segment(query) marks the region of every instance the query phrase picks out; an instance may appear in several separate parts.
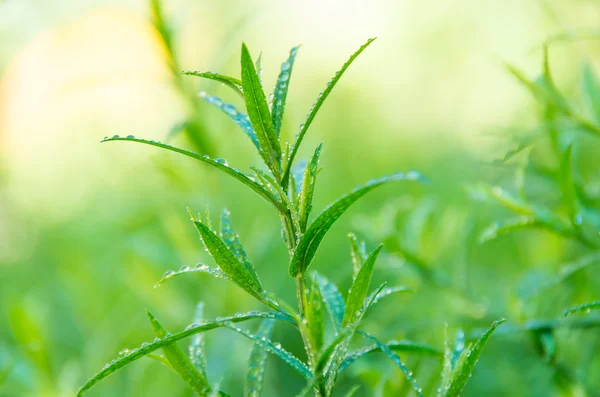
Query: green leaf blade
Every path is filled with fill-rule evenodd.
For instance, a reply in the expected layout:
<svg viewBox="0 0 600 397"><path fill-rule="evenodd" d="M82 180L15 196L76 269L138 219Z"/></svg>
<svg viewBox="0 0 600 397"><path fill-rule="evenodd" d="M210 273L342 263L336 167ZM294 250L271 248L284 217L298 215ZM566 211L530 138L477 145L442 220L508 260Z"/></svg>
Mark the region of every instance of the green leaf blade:
<svg viewBox="0 0 600 397"><path fill-rule="evenodd" d="M254 279L259 280L254 266L250 260L241 243L238 236L235 232L232 224L230 212L226 209L224 209L221 215L220 222L220 233L222 239L229 249L242 264Z"/></svg>
<svg viewBox="0 0 600 397"><path fill-rule="evenodd" d="M309 215L312 209L312 203L313 199L320 154L322 147L321 143L316 149L311 160L307 165L304 171L301 188L299 199L299 222L300 230L303 234L306 230Z"/></svg>
<svg viewBox="0 0 600 397"><path fill-rule="evenodd" d="M298 245L290 262L289 269L289 273L293 278L305 272L315 255L324 237L331 227L348 208L360 198L377 187L389 182L403 180L415 181L416 180L423 180L421 174L415 171L410 171L406 173L397 173L393 175L373 180L342 197L322 211L308 228L306 232L302 237Z"/></svg>
<svg viewBox="0 0 600 397"><path fill-rule="evenodd" d="M279 137L281 129L289 85L295 60L299 46L291 48L289 58L281 65L281 69L273 92L274 96L271 112L272 118L272 123L277 137Z"/></svg>
<svg viewBox="0 0 600 397"><path fill-rule="evenodd" d="M363 306L363 304L367 296L370 285L375 263L383 245L379 245L368 257L360 269L352 285L347 299L344 317L342 323L342 327L345 327L354 322L359 315L358 313Z"/></svg>
<svg viewBox="0 0 600 397"><path fill-rule="evenodd" d="M122 137L116 135L110 138L106 137L102 142L123 141L140 143L156 147L184 155L195 159L205 163L231 176L241 182L279 209L284 208L282 204L269 192L257 182L238 170L227 165L226 161L220 160L212 159L205 155L200 155L196 153L175 147L170 145L155 141L136 138L132 136Z"/></svg>
<svg viewBox="0 0 600 397"><path fill-rule="evenodd" d="M565 318L578 313L589 313L593 310L595 310L600 309L600 301L594 301L594 302L583 304L567 310L564 313L562 317Z"/></svg>
<svg viewBox="0 0 600 397"><path fill-rule="evenodd" d="M417 396L422 397L422 389L412 375L412 371L410 371L402 361L398 355L394 352L385 344L381 342L376 338L370 335L363 332L359 331L359 333L372 342L385 354L388 356L401 371L405 377L410 383Z"/></svg>
<svg viewBox="0 0 600 397"><path fill-rule="evenodd" d="M458 397L462 391L471 375L474 368L485 346L492 334L505 320L501 319L494 322L490 328L470 347L464 350L454 368L453 368L450 380L446 390L443 390L443 397Z"/></svg>
<svg viewBox="0 0 600 397"><path fill-rule="evenodd" d="M250 54L245 44L242 47L241 63L242 67L242 84L247 111L254 130L261 147L261 153L266 164L273 172L278 179L280 174L281 150L279 141L275 132L265 95Z"/></svg>
<svg viewBox="0 0 600 397"><path fill-rule="evenodd" d="M175 343L162 347L164 355L172 367L185 382L200 396L206 396L210 390L210 385L204 374L199 371L176 343ZM163 338L168 335L167 331L149 311L145 311L150 322L156 337L159 338Z"/></svg>
<svg viewBox="0 0 600 397"><path fill-rule="evenodd" d="M252 347L249 360L249 366L246 378L245 387L245 395L248 397L260 397L262 394L264 379L264 373L268 354L266 346L255 343ZM263 338L270 339L271 334L274 326L274 320L268 319L262 322L256 334L257 338Z"/></svg>
<svg viewBox="0 0 600 397"><path fill-rule="evenodd" d="M208 72L190 71L182 71L182 74L192 76L200 77L219 82L230 88L239 95L243 98L242 81L236 78L224 75L217 73Z"/></svg>
<svg viewBox="0 0 600 397"><path fill-rule="evenodd" d="M371 38L354 53L328 83L324 91L319 96L307 116L306 120L302 125L292 149L287 169L285 171L283 179L284 183L287 183L288 176L295 157L306 133L316 115L326 99L342 76L347 69L352 63L376 38Z"/></svg>
<svg viewBox="0 0 600 397"><path fill-rule="evenodd" d="M313 272L313 278L317 283L320 289L320 293L326 308L331 318L335 328L338 333L341 329L345 309L345 302L337 287L326 278L317 272Z"/></svg>
<svg viewBox="0 0 600 397"><path fill-rule="evenodd" d="M260 312L249 312L249 313L217 319L217 320L199 324L193 324L189 326L183 331L173 335L167 334L162 338L157 338L154 342L148 343L144 343L138 348L128 351L128 353L119 357L103 367L103 369L89 379L84 386L79 389L77 396L83 396L86 392L103 379L120 369L152 353L157 350L193 335L221 327L230 322L235 323L255 319L273 318L284 321L291 321L288 317L280 315L276 313Z"/></svg>
<svg viewBox="0 0 600 397"><path fill-rule="evenodd" d="M194 224L200 235L203 242L211 255L221 270L235 283L250 294L260 300L264 300L264 291L257 276L248 271L244 265L240 262L236 256L227 246L220 237L219 237L207 226L203 223L195 220Z"/></svg>

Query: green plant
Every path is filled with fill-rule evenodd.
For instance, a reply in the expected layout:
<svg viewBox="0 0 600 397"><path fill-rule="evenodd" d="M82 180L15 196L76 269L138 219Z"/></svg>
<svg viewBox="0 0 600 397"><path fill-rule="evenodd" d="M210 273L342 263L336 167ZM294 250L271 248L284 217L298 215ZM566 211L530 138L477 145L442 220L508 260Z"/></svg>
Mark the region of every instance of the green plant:
<svg viewBox="0 0 600 397"><path fill-rule="evenodd" d="M264 290L253 265L234 231L228 210L222 211L219 230L213 228L210 213L196 214L190 211L191 219L206 249L219 268L202 264L167 272L159 284L179 275L195 272L207 273L233 282L272 311L242 313L209 321L202 320L200 308L194 323L181 332L170 335L152 314L147 314L157 339L132 350L126 350L87 382L78 393L82 395L99 381L119 369L143 357L154 358L176 371L197 395L227 395L212 385L207 378L202 333L217 328L227 328L254 341L250 359L246 390L247 396L260 396L262 388L262 378L267 352L277 356L307 380L307 386L299 395L331 396L338 374L358 359L374 351L383 351L401 371L416 395L422 396L422 389L397 353L409 352L441 356L441 352L431 346L410 342L383 342L359 329L367 312L378 301L391 294L409 292L405 287L388 288L384 283L370 292L371 280L377 258L382 249L381 244L368 255L364 244L351 235L350 239L354 276L348 296L344 299L337 287L317 272L307 272L324 237L335 222L350 206L367 193L384 184L395 181L423 181L423 177L416 171L395 174L372 180L335 201L309 222L319 166L321 144L316 148L312 157L304 166L293 164L302 140L323 103L348 67L374 39L370 39L356 51L328 83L311 109L294 142L282 145L280 133L290 79L298 47L292 49L288 59L283 63L274 91L272 104L268 104L260 77L260 67L255 65L248 49L243 44L241 54L241 79L213 73L186 72L193 75L224 83L243 98L247 114L215 97L201 94L204 99L221 110L239 125L255 146L264 162L265 169L252 168L253 174L249 175L229 166L225 159L215 159L162 143L136 138L132 136L107 138L102 142L121 141L142 143L182 154L209 165L233 177L254 191L274 207L281 219L282 235L289 252L288 273L295 279L298 310ZM446 360L439 396L456 397L464 386L485 344L500 322L496 322L469 347L462 341L453 349L458 361ZM304 343L307 359L304 363L269 338L276 321L291 323L298 331ZM350 343L357 334L370 344L366 349L351 352ZM240 328L238 323L260 318L262 322L256 333ZM176 343L186 337L193 337L188 357ZM334 335L325 336L325 311L332 320ZM155 354L162 349L162 357Z"/></svg>

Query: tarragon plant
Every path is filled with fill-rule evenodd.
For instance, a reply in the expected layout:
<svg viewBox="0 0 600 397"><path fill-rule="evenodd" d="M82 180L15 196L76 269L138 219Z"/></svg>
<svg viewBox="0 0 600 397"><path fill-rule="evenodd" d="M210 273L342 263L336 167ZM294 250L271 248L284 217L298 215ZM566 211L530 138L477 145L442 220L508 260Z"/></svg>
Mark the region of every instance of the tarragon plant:
<svg viewBox="0 0 600 397"><path fill-rule="evenodd" d="M252 263L233 228L229 212L222 210L219 228L214 227L209 213L199 214L190 211L191 219L206 249L218 267L201 264L166 272L159 285L178 275L196 272L207 273L233 282L265 307L266 311L241 313L209 321L202 319L202 304L198 309L195 321L182 331L170 334L151 313L147 313L156 339L131 350L125 350L90 379L79 391L79 397L105 377L143 357L155 358L176 371L198 396L227 395L207 379L203 333L218 328L226 328L253 341L245 387L245 396L260 396L263 388L263 376L267 354L275 355L306 379L306 386L299 395L331 396L339 374L358 359L376 351L384 352L399 369L416 395L423 396L422 388L398 354L419 353L443 357L443 352L428 345L406 341L386 343L360 329L364 316L376 302L391 294L407 292L407 288L401 286L387 287L385 283L371 290L371 279L382 244L368 252L364 244L351 235L350 242L354 276L348 295L344 298L337 287L321 274L308 271L323 239L335 222L350 206L367 193L386 183L397 181L419 182L424 178L416 171L397 173L372 180L336 200L311 220L312 204L319 170L320 144L308 161L295 163L303 139L324 102L349 66L375 39L370 39L356 51L328 83L309 112L293 143L283 143L280 134L290 80L298 47L293 48L281 67L270 104L265 95L261 78L260 67L256 65L246 45L241 46L241 79L214 73L188 72L184 73L221 82L243 98L246 113L216 97L202 93L200 96L230 117L250 140L264 161L264 168L251 168L252 173L248 174L230 166L224 159L212 158L162 143L130 136L105 138L103 142L123 141L140 143L182 154L219 170L238 180L271 204L281 219L283 239L289 252L288 271L296 283L297 308L293 308L264 289ZM446 397L457 396L465 385L486 341L500 322L496 322L470 346L459 340L455 349L446 348L446 361L438 396ZM294 356L270 337L276 322L291 323L301 335L306 353L305 362ZM357 337L362 338L367 347L357 351L351 350L351 341ZM240 324L255 319L261 320L258 329L252 332ZM189 354L184 353L177 342L190 337ZM325 335L326 312L332 323L334 335ZM273 271L284 271L282 265Z"/></svg>

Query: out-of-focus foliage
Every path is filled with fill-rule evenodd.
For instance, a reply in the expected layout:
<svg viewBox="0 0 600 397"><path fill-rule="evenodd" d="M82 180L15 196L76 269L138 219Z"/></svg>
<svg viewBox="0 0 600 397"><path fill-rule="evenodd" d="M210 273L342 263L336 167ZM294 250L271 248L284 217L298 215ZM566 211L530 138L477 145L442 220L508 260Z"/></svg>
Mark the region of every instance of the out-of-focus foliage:
<svg viewBox="0 0 600 397"><path fill-rule="evenodd" d="M134 347L155 337L142 308L148 308L172 332L188 326L197 301L206 301L203 319L260 309L240 287L198 271L153 288L167 270L209 260L187 218L186 208L226 207L264 288L294 303L294 284L288 274L285 249L270 204L238 183L178 156L125 145L97 145L103 136L135 134L222 156L235 168L258 162L252 141L238 133L236 125L194 95L218 84L177 74L178 69L238 71L237 47L243 37L263 51L264 84L281 72L270 67L293 45L303 41L303 57L297 59L286 112L291 121L281 124L280 136L292 139L307 107L354 45L372 34L380 36L372 58L365 57L324 105L297 160L310 160L317 142L325 141L313 204L318 209L371 176L398 169L417 168L431 179L426 187L387 186L365 198L330 230L311 266L322 274L313 278L325 296L327 278L339 285L345 298L353 280L346 234L350 228L371 248L384 241L372 285L408 285L414 293L388 298L373 308L363 331L391 344L428 396L437 395L446 322L451 335L466 335L456 357L485 332L494 319L507 318L490 339L462 396L595 396L600 387L599 276L598 232L600 227L599 84L595 18L600 10L593 2L507 2L501 7L488 2L466 5L456 0L433 8L411 1L341 9L330 2L281 3L287 14L234 8L228 1L203 7L184 1L164 1L162 10L172 38L164 43L164 31L146 3L133 1L109 8L101 18L73 2L59 1L43 14L34 14L26 1L0 0L0 42L6 46L0 59L2 77L0 129L0 396L73 396L86 379L125 347ZM206 375L211 387L242 396L251 341L227 328L205 334ZM103 381L88 395L187 396L189 387L160 361L144 359ZM345 368L338 378L339 395L365 396L412 395L412 385L380 350ZM295 395L306 382L279 359L267 360L263 395ZM271 335L296 357L305 358L301 339L281 325ZM216 85L218 97L242 107L237 92ZM490 44L511 67L506 70L482 43ZM541 42L557 34L548 47L548 62ZM78 41L77 32L85 25L92 29ZM123 40L131 45L128 51L116 51ZM372 340L364 339L365 349L375 351ZM58 81L55 91L43 81ZM101 62L90 54L108 55Z"/></svg>

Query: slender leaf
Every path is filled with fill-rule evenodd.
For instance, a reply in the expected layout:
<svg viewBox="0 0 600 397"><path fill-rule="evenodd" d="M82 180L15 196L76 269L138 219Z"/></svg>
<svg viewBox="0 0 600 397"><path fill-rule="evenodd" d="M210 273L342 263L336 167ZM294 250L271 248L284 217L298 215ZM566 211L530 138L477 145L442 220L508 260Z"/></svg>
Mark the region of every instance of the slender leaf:
<svg viewBox="0 0 600 397"><path fill-rule="evenodd" d="M299 204L298 208L300 230L303 234L306 230L309 215L312 209L312 204L317 173L317 168L322 147L322 143L316 149L311 160L305 168L299 197Z"/></svg>
<svg viewBox="0 0 600 397"><path fill-rule="evenodd" d="M350 241L351 249L351 256L353 267L353 278L355 278L367 257L366 251L366 247L364 242L359 242L355 234L351 233L348 236Z"/></svg>
<svg viewBox="0 0 600 397"><path fill-rule="evenodd" d="M204 333L199 333L192 336L188 349L189 358L192 363L204 376L206 378L207 361L206 354ZM203 322L204 318L204 302L199 302L196 307L194 318L194 323L199 324Z"/></svg>
<svg viewBox="0 0 600 397"><path fill-rule="evenodd" d="M466 346L465 341L465 334L463 330L459 329L456 334L454 349L452 352L451 361L451 365L453 369L456 365Z"/></svg>
<svg viewBox="0 0 600 397"><path fill-rule="evenodd" d="M354 385L345 395L345 397L353 397L360 388L360 385Z"/></svg>
<svg viewBox="0 0 600 397"><path fill-rule="evenodd" d="M449 384L444 387L443 394L444 397L455 397L459 396L471 375L474 368L487 342L497 327L506 320L502 319L494 322L490 328L471 346L464 350L452 371L451 378Z"/></svg>
<svg viewBox="0 0 600 397"><path fill-rule="evenodd" d="M290 353L283 349L279 343L275 343L265 337L259 337L243 329L230 324L230 325L225 324L224 326L250 339L255 343L266 349L267 352L277 356L289 365L307 379L311 379L312 374L309 368L301 361Z"/></svg>
<svg viewBox="0 0 600 397"><path fill-rule="evenodd" d="M152 353L157 350L193 335L211 330L217 328L225 326L225 324L241 322L253 319L266 318L272 318L287 321L291 321L286 317L276 313L256 312L251 312L244 314L239 314L234 316L219 318L214 321L198 324L193 324L189 326L183 331L172 335L168 334L161 338L156 339L150 343L143 343L139 348L133 349L122 355L103 367L102 370L89 379L84 386L80 388L77 395L81 396L97 383L121 368L131 363Z"/></svg>
<svg viewBox="0 0 600 397"><path fill-rule="evenodd" d="M571 144L564 153L561 160L559 176L561 192L562 192L562 200L565 207L568 211L570 221L575 225L581 224L581 215L579 211L579 203L573 178L572 163L572 151L573 147Z"/></svg>
<svg viewBox="0 0 600 397"><path fill-rule="evenodd" d="M385 344L374 337L361 331L358 332L372 342L385 354L388 356L401 371L405 377L410 383L417 396L422 397L422 389L412 375L412 371L410 371L402 361L398 355L394 352Z"/></svg>
<svg viewBox="0 0 600 397"><path fill-rule="evenodd" d="M543 225L532 216L528 216L522 215L518 217L495 222L483 230L479 237L479 243L486 243L499 237L507 235L519 230L541 226Z"/></svg>
<svg viewBox="0 0 600 397"><path fill-rule="evenodd" d="M254 279L259 280L255 269L244 249L240 241L238 236L235 232L232 225L230 213L227 209L224 209L221 215L220 222L220 235L222 239L231 252L235 255L239 262L241 262Z"/></svg>
<svg viewBox="0 0 600 397"><path fill-rule="evenodd" d="M210 389L210 385L204 374L199 371L176 343L173 343L162 348L165 357L171 365L172 367L187 384L200 396L206 396ZM148 310L146 313L150 322L156 337L160 339L165 337L168 333L153 315Z"/></svg>
<svg viewBox="0 0 600 397"><path fill-rule="evenodd" d="M195 76L212 80L219 82L232 89L243 98L242 81L236 78L216 73L209 72L189 71L183 71L182 73L185 75Z"/></svg>
<svg viewBox="0 0 600 397"><path fill-rule="evenodd" d="M212 159L207 156L199 155L199 154L158 142L136 138L132 136L122 137L116 135L111 138L106 138L101 142L122 141L141 143L157 147L185 155L210 165L231 176L249 187L259 195L279 209L285 208L274 196L258 183L238 170L227 165L226 161L222 160Z"/></svg>
<svg viewBox="0 0 600 397"><path fill-rule="evenodd" d="M567 310L564 312L563 317L564 318L577 313L588 313L592 311L593 310L600 309L600 301L594 301L594 302L583 304Z"/></svg>
<svg viewBox="0 0 600 397"><path fill-rule="evenodd" d="M324 237L334 223L350 206L367 193L379 186L391 181L406 180L418 180L422 179L421 175L415 171L411 171L407 173L397 173L393 175L373 180L365 185L342 197L322 211L308 228L306 232L302 237L295 251L290 263L289 270L290 275L294 277L305 272L315 255Z"/></svg>
<svg viewBox="0 0 600 397"><path fill-rule="evenodd" d="M323 346L324 340L324 315L322 306L323 302L323 299L318 281L316 279L317 276L313 274L312 279L310 292L308 298L308 304L305 309L305 316L308 323L308 329L311 341L311 344L314 351L319 352Z"/></svg>
<svg viewBox="0 0 600 397"><path fill-rule="evenodd" d="M355 321L359 314L357 314L363 305L369 289L375 263L383 245L379 245L368 257L360 269L352 285L347 299L345 312L342 325L344 327Z"/></svg>
<svg viewBox="0 0 600 397"><path fill-rule="evenodd" d="M325 100L333 89L344 73L350 65L360 54L365 49L375 40L375 38L371 38L356 51L341 68L328 83L324 91L320 93L316 101L307 116L305 121L301 126L292 149L286 170L282 179L283 183L288 183L289 173L296 155L304 137L308 129Z"/></svg>
<svg viewBox="0 0 600 397"><path fill-rule="evenodd" d="M225 103L219 97L207 95L204 91L198 95L207 102L223 112L235 123L237 124L250 139L255 146L260 151L261 150L260 145L248 116L242 112L240 112L233 104Z"/></svg>
<svg viewBox="0 0 600 397"><path fill-rule="evenodd" d="M313 272L313 278L318 284L323 301L335 327L336 331L340 331L345 309L345 302L341 294L335 285L328 280L328 279L316 272Z"/></svg>
<svg viewBox="0 0 600 397"><path fill-rule="evenodd" d="M281 65L281 69L273 93L273 102L271 111L273 128L279 138L284 114L287 95L295 59L299 46L291 48L289 58Z"/></svg>
<svg viewBox="0 0 600 397"><path fill-rule="evenodd" d="M597 76L592 67L589 63L584 64L583 77L583 88L584 98L589 109L594 118L597 122L600 121L600 83Z"/></svg>
<svg viewBox="0 0 600 397"><path fill-rule="evenodd" d="M229 278L243 289L260 300L264 301L264 290L255 273L251 273L224 242L206 225L198 221L193 221L196 227L204 244L219 267Z"/></svg>
<svg viewBox="0 0 600 397"><path fill-rule="evenodd" d="M443 352L436 348L426 344L423 344L410 341L391 341L384 344L390 349L395 352L411 353L429 356L439 357L443 357ZM361 358L365 357L365 356L375 352L381 351L379 347L375 344L347 355L341 365L339 371L340 373Z"/></svg>
<svg viewBox="0 0 600 397"><path fill-rule="evenodd" d="M260 145L263 158L276 177L279 178L280 172L281 150L278 138L275 132L267 102L250 54L245 44L242 47L242 56L241 60L242 68L242 83L247 112Z"/></svg>
<svg viewBox="0 0 600 397"><path fill-rule="evenodd" d="M203 264L198 264L194 267L191 267L184 265L178 271L170 270L166 271L161 279L155 284L155 288L161 285L168 280L183 274L192 273L205 273L221 279L230 280L229 276L226 275L223 271L218 268L211 267L207 265Z"/></svg>
<svg viewBox="0 0 600 397"><path fill-rule="evenodd" d="M245 395L248 397L260 397L262 393L265 367L268 354L266 346L257 343L252 346L249 361L249 366L245 384ZM274 320L268 319L262 322L256 334L256 337L269 339L274 326Z"/></svg>

